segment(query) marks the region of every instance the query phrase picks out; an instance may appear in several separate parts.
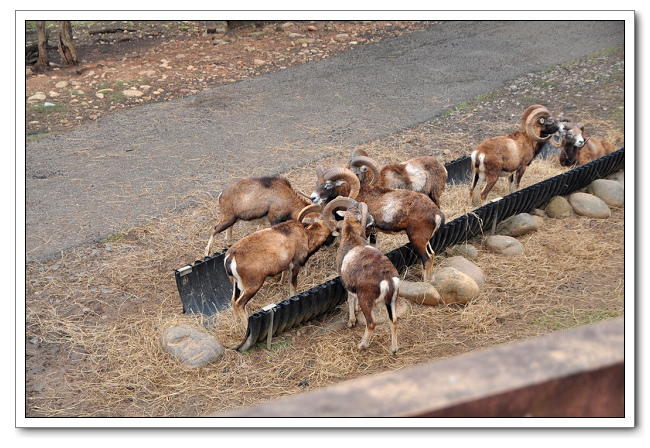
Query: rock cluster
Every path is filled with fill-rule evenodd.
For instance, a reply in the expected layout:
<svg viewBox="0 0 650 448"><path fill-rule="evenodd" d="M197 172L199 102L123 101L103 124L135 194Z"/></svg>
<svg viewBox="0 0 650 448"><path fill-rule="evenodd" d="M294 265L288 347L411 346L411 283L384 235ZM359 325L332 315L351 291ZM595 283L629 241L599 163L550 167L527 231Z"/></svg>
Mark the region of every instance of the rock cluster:
<svg viewBox="0 0 650 448"><path fill-rule="evenodd" d="M624 171L610 175L607 179L594 180L585 190L573 193L566 198L560 196L552 198L543 210L537 209L530 213L521 213L496 225L496 234L486 237L482 243L485 250L507 256L516 256L524 253L524 246L517 238L538 230L545 217L562 219L574 214L592 218L606 218L612 215L609 207L622 207L624 203ZM432 305L454 303L464 304L476 297L481 286L486 280L484 272L470 260L477 261L479 252L472 244L464 243L447 249L448 257L443 260L430 283L410 282L403 282L403 286L400 290L400 296L420 304Z"/></svg>

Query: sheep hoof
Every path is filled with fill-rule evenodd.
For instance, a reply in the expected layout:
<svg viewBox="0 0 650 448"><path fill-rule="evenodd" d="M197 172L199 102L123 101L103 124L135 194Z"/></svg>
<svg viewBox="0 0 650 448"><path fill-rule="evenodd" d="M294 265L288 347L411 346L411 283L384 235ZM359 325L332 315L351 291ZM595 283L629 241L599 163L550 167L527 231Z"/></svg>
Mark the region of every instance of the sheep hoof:
<svg viewBox="0 0 650 448"><path fill-rule="evenodd" d="M347 328L352 328L356 326L356 322L348 321L347 326Z"/></svg>
<svg viewBox="0 0 650 448"><path fill-rule="evenodd" d="M397 351L398 353L399 348L394 348L396 349L392 349L392 355L396 355Z"/></svg>
<svg viewBox="0 0 650 448"><path fill-rule="evenodd" d="M364 345L363 343L359 343L361 344L358 344L358 350L362 351L363 350L369 348L369 345Z"/></svg>

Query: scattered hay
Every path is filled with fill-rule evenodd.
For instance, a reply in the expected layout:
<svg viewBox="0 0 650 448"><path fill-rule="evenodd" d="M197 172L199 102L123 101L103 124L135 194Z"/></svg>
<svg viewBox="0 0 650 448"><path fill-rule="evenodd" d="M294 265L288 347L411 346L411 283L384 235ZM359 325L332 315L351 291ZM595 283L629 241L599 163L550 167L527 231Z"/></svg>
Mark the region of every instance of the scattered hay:
<svg viewBox="0 0 650 448"><path fill-rule="evenodd" d="M408 313L398 321L399 353L393 357L389 356L390 334L388 325L378 325L368 351L356 351L364 327L345 328L347 305L341 305L332 312L275 337L270 350L260 343L244 354L231 350L216 364L195 370L178 364L160 348L159 340L165 329L186 323L218 338L227 348L241 343L245 331L231 309L212 317L184 315L172 271L200 257L214 221L215 203L206 199L201 205L116 235L111 241L72 251L59 260L27 267L27 356L38 356L39 351L56 354L56 364L28 371L27 415L52 417L193 416L219 413L358 377L397 369L623 314L623 260L624 218L622 209L615 209L610 220L597 220L575 217L562 220L545 219L539 231L521 238L526 255L508 258L484 251L479 237L467 241L480 249L477 263L488 277L478 297L465 306L452 305L431 307L410 303ZM309 289L336 276L332 263L338 247L337 243L316 253L299 274L299 291ZM269 279L248 305L249 314L288 297L289 286L278 279ZM467 186L448 187L441 201L448 221L468 212ZM522 188L564 171L555 161L534 160L522 181ZM314 178L313 167L300 167L286 174L297 189L310 192ZM385 252L407 243L406 235L378 235L378 246ZM268 224L243 222L234 226L236 239ZM418 265L408 268L403 277L414 282L420 278L421 269ZM323 165L344 164L345 154L323 159ZM506 182L500 182L494 194L505 194ZM435 270L443 254L438 254L434 263ZM215 247L223 245L222 237Z"/></svg>

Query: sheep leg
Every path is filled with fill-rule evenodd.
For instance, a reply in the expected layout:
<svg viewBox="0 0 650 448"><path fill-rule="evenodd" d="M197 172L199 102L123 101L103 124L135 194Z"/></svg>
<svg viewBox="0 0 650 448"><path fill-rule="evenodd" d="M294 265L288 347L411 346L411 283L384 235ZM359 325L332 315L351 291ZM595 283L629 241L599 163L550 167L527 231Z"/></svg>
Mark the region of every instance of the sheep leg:
<svg viewBox="0 0 650 448"><path fill-rule="evenodd" d="M376 306L381 303L386 303L386 294L388 290L386 281L382 281L380 285L378 296L373 300L373 295L371 295L367 292L360 298L359 303L361 306L362 311L366 320L366 327L361 341L357 346L360 351L369 347L372 336L376 326L376 322L374 318L374 310Z"/></svg>
<svg viewBox="0 0 650 448"><path fill-rule="evenodd" d="M258 279L254 279L252 284L245 286L243 286L240 278L236 270L233 273L233 295L231 300L233 308L239 317L243 325L244 329L246 329L248 322L248 315L246 311L246 306L248 302L257 292L263 284L264 278L260 281Z"/></svg>
<svg viewBox="0 0 650 448"><path fill-rule="evenodd" d="M472 182L470 187L469 196L469 202L471 206L472 202L474 190L478 182L479 178L479 174L477 170L472 166L471 173Z"/></svg>
<svg viewBox="0 0 650 448"><path fill-rule="evenodd" d="M246 311L246 307L247 303L257 291L259 288L251 290L247 289L241 292L240 296L233 302L233 307L239 316L242 323L244 329L248 328L247 327L248 321L248 315Z"/></svg>
<svg viewBox="0 0 650 448"><path fill-rule="evenodd" d="M359 350L367 349L369 347L370 341L376 326L376 322L374 321L373 316L372 310L367 310L362 308L362 310L366 319L366 327L361 341L358 345Z"/></svg>
<svg viewBox="0 0 650 448"><path fill-rule="evenodd" d="M349 317L347 325L348 328L353 328L356 324L356 309L358 305L358 299L357 295L348 291L348 297L347 299L349 311Z"/></svg>
<svg viewBox="0 0 650 448"><path fill-rule="evenodd" d="M514 173L509 176L509 181L508 190L509 194L513 193L515 190L515 175Z"/></svg>
<svg viewBox="0 0 650 448"><path fill-rule="evenodd" d="M204 256L209 256L210 249L215 236L225 230L226 230L226 244L228 247L232 245L232 227L237 219L233 219L226 222L221 222L215 226L207 244L205 249Z"/></svg>
<svg viewBox="0 0 650 448"><path fill-rule="evenodd" d="M247 324L247 319L245 319L245 303L244 305L243 316L238 304L238 298L242 295L242 291L240 291L237 285L237 281L234 276L230 276L233 286L233 293L231 299L232 307L236 314L244 323L245 328Z"/></svg>
<svg viewBox="0 0 650 448"><path fill-rule="evenodd" d="M481 200L481 205L485 205L487 202L487 197L489 193L495 185L499 178L498 174L497 176L491 176L486 178L486 184L482 190L480 194Z"/></svg>
<svg viewBox="0 0 650 448"><path fill-rule="evenodd" d="M523 175L527 167L523 166L522 165L513 175L513 185L512 183L513 192L519 189L520 182Z"/></svg>
<svg viewBox="0 0 650 448"><path fill-rule="evenodd" d="M224 242L226 247L229 247L233 245L233 227L231 226L226 229L226 230Z"/></svg>
<svg viewBox="0 0 650 448"><path fill-rule="evenodd" d="M427 282L430 277L433 261L433 255L434 253L430 245L430 240L432 237L435 229L429 234L428 239L426 236L422 236L422 229L419 230L414 228L410 228L406 230L408 238L421 261L422 267L423 281Z"/></svg>
<svg viewBox="0 0 650 448"><path fill-rule="evenodd" d="M299 273L300 267L299 265L294 265L292 262L290 265L291 274L290 291L290 295L291 297L296 295L297 287L297 278Z"/></svg>
<svg viewBox="0 0 650 448"><path fill-rule="evenodd" d="M396 309L398 293L399 283L399 279L393 279L395 285L395 289L390 301L386 302L386 306L388 314L391 333L391 351L394 356L398 350L396 325L397 319Z"/></svg>

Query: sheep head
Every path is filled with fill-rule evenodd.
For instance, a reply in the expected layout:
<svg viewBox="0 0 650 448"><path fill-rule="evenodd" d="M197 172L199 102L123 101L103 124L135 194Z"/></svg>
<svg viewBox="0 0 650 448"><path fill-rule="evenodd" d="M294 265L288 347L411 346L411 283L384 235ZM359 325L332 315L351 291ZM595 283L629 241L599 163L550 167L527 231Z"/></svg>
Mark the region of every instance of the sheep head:
<svg viewBox="0 0 650 448"><path fill-rule="evenodd" d="M340 230L344 222L352 220L358 221L360 226L359 233L365 240L367 238L366 229L374 224L374 220L372 215L368 214L368 205L362 202L358 202L351 198L339 196L328 203L323 212L325 222L331 230L335 229ZM336 221L336 215L345 216L343 221Z"/></svg>
<svg viewBox="0 0 650 448"><path fill-rule="evenodd" d="M584 135L584 124L580 122L575 125L570 127L566 130L565 137L565 144L571 146L582 147L586 142Z"/></svg>
<svg viewBox="0 0 650 448"><path fill-rule="evenodd" d="M323 204L329 202L339 195L337 188L346 183L350 186L350 190L348 197L355 199L359 193L361 185L359 180L355 174L349 169L341 167L332 168L325 172L321 166L316 169L317 177L315 188L311 195L312 202L316 204Z"/></svg>
<svg viewBox="0 0 650 448"><path fill-rule="evenodd" d="M532 105L526 109L522 117L522 127L527 135L536 142L544 142L548 141L555 146L559 143L552 138L555 133L564 129L562 125L557 123L550 113L547 108L541 105ZM542 133L547 136L542 137Z"/></svg>
<svg viewBox="0 0 650 448"><path fill-rule="evenodd" d="M349 162L348 163L347 168L351 168L351 161L356 157L360 156L369 157L368 153L364 150L360 148L356 148L358 149L353 150L349 158Z"/></svg>
<svg viewBox="0 0 650 448"><path fill-rule="evenodd" d="M379 179L379 167L377 163L371 158L366 156L358 155L350 159L349 166L350 164L350 170L354 172L358 177L361 183L368 183L369 185L373 185L377 183ZM367 174L369 170L372 174L372 178L366 182Z"/></svg>

